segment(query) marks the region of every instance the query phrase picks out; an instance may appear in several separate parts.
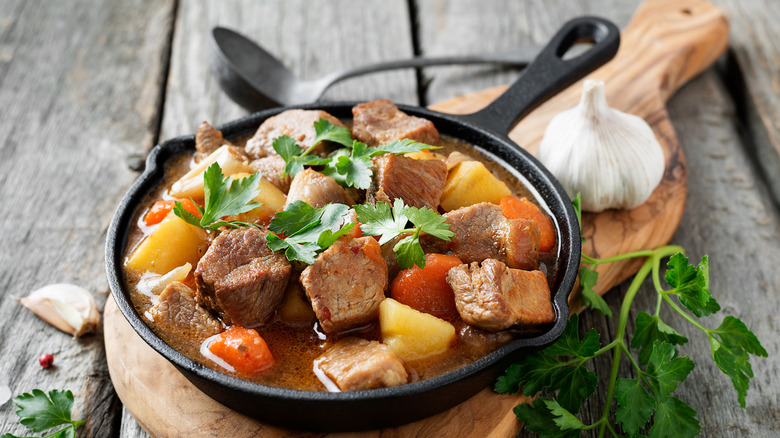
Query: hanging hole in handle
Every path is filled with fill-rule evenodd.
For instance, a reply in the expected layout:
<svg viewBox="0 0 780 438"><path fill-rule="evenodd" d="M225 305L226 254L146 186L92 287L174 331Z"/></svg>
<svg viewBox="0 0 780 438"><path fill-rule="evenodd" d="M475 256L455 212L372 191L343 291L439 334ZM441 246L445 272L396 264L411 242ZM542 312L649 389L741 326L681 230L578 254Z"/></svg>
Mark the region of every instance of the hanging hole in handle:
<svg viewBox="0 0 780 438"><path fill-rule="evenodd" d="M564 61L576 58L589 51L596 43L596 42L593 38L589 38L581 38L573 43L565 52L561 57Z"/></svg>
<svg viewBox="0 0 780 438"><path fill-rule="evenodd" d="M682 9L680 12L685 15L693 15L693 11L689 8L685 8L686 9Z"/></svg>

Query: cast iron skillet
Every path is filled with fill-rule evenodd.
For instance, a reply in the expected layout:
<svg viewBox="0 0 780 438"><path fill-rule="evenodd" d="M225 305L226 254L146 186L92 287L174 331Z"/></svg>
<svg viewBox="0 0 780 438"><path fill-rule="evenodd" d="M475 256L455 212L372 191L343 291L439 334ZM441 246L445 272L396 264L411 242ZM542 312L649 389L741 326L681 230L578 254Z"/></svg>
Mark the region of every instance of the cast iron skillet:
<svg viewBox="0 0 780 438"><path fill-rule="evenodd" d="M518 120L554 94L611 59L619 47L619 29L610 22L596 17L582 17L566 23L515 83L498 99L480 112L463 116L448 115L421 108L398 105L402 111L431 120L439 131L474 145L518 176L551 213L555 221L559 243L559 263L551 287L556 318L548 330L535 337L516 339L473 363L441 376L396 387L354 392L334 393L293 390L261 385L231 377L201 365L179 353L156 336L133 307L126 288L122 269L124 252L134 213L149 192L163 180L165 161L176 155L194 150L194 136L179 137L156 146L148 156L145 170L121 202L111 222L106 244L106 267L110 288L119 308L136 332L153 348L173 364L198 388L224 405L262 421L299 429L338 430L357 430L389 427L417 420L445 410L465 400L492 383L513 359L549 345L557 339L565 328L569 312L567 298L574 285L580 261L580 236L577 220L568 196L551 174L529 154L512 142L506 135ZM264 120L289 108L278 108L257 113L219 127L226 137L252 133ZM350 119L353 103L299 105L302 109L322 109L342 119ZM583 40L593 42L591 49L573 59L562 60L563 55L571 46Z"/></svg>

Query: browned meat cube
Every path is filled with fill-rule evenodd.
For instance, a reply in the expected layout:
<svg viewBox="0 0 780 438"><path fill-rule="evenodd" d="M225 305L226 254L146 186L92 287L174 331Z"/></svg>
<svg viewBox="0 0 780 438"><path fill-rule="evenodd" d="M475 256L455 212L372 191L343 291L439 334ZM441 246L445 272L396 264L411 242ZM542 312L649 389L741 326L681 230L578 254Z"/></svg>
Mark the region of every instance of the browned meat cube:
<svg viewBox="0 0 780 438"><path fill-rule="evenodd" d="M505 329L517 324L534 325L553 322L555 316L551 301L551 293L544 273L540 271L529 271L507 268L505 264L493 259L487 259L480 264L476 262L451 268L447 274L447 282L453 288L457 310L466 323L485 330L496 331Z"/></svg>
<svg viewBox="0 0 780 438"><path fill-rule="evenodd" d="M375 167L372 185L368 191L367 199L369 203L384 202L392 203L397 198L401 198L407 206L426 207L436 210L439 204L447 176L446 164L439 159L421 160L391 154L386 154L372 159Z"/></svg>
<svg viewBox="0 0 780 438"><path fill-rule="evenodd" d="M207 122L202 122L198 128L198 131L195 135L195 148L198 152L195 158L199 161L224 145L235 147L232 143L222 137L222 132L213 127Z"/></svg>
<svg viewBox="0 0 780 438"><path fill-rule="evenodd" d="M163 331L172 332L194 337L198 339L203 339L221 332L225 329L223 324L209 312L198 305L195 298L195 292L183 283L176 281L167 286L159 296L157 303L148 310L157 326Z"/></svg>
<svg viewBox="0 0 780 438"><path fill-rule="evenodd" d="M397 106L388 100L377 100L356 105L352 110L353 116L353 122L352 133L354 137L370 146L375 146L392 142L394 140L409 139L431 145L438 145L439 135L432 122L426 119L414 116L410 116L399 110Z"/></svg>
<svg viewBox="0 0 780 438"><path fill-rule="evenodd" d="M292 137L302 149L308 149L313 143L316 136L314 125L321 117L335 125L344 127L340 120L324 111L318 110L287 110L264 121L260 126L252 138L248 140L245 149L248 156L254 159L261 158L267 155L277 155L273 147L273 140L284 135ZM320 145L316 148L325 150Z"/></svg>
<svg viewBox="0 0 780 438"><path fill-rule="evenodd" d="M291 179L289 175L282 176L283 174L286 163L282 157L278 155L270 155L265 157L254 160L250 162L250 166L257 171L261 173L262 177L266 179L277 187L286 194L289 190L291 182Z"/></svg>
<svg viewBox="0 0 780 438"><path fill-rule="evenodd" d="M535 222L522 219L506 219L499 206L489 203L480 203L448 212L444 216L454 235L448 243L426 235L421 241L426 252L446 253L449 249L465 263L480 262L489 258L497 259L512 268L530 270L539 268L539 255L540 231Z"/></svg>
<svg viewBox="0 0 780 438"><path fill-rule="evenodd" d="M378 242L369 236L347 240L339 240L318 256L314 263L310 265L301 273L300 282L304 289L323 331L327 333L334 333L365 324L377 318L380 303L385 298L384 291L388 285L388 270L387 265L381 254Z"/></svg>
<svg viewBox="0 0 780 438"><path fill-rule="evenodd" d="M295 201L300 200L316 208L321 208L330 203L338 203L352 206L355 202L340 185L332 178L310 169L305 169L295 176L290 185L286 205L288 205Z"/></svg>
<svg viewBox="0 0 780 438"><path fill-rule="evenodd" d="M249 226L223 232L216 238L199 262L195 271L198 302L216 312L226 324L253 327L264 323L274 312L281 303L291 272L291 265L283 255L273 252L267 245L267 232L255 227Z"/></svg>
<svg viewBox="0 0 780 438"><path fill-rule="evenodd" d="M402 385L408 383L408 374L402 361L389 347L376 341L370 341L355 337L349 337L339 341L315 361L315 365L342 391L350 391L363 390Z"/></svg>

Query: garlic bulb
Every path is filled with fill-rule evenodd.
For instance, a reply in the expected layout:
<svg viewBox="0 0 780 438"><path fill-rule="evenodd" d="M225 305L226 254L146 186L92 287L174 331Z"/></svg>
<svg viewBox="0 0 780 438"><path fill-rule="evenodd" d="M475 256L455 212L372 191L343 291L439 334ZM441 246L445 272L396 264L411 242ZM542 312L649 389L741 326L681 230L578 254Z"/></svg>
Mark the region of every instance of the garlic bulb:
<svg viewBox="0 0 780 438"><path fill-rule="evenodd" d="M99 324L100 318L95 300L90 292L80 287L70 284L60 283L48 285L33 292L27 296L17 300L23 305L45 321L57 328L76 337L95 331Z"/></svg>
<svg viewBox="0 0 780 438"><path fill-rule="evenodd" d="M598 212L611 208L633 208L645 202L660 182L665 169L664 154L650 127L642 118L610 108L607 104L603 81L585 80L580 104L555 116L548 125L538 151L538 158L557 178L572 199L578 192L582 194L581 205L583 211Z"/></svg>

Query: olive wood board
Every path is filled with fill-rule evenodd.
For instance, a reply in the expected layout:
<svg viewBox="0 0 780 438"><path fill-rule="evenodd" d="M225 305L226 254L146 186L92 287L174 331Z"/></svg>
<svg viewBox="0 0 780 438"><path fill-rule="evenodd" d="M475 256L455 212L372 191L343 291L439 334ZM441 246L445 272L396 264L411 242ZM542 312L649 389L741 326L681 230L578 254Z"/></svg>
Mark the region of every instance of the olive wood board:
<svg viewBox="0 0 780 438"><path fill-rule="evenodd" d="M728 42L728 23L716 6L702 0L648 0L642 3L622 35L621 49L613 60L589 76L605 81L608 103L614 108L643 117L651 126L665 153L666 167L663 179L646 203L633 210L583 214L583 252L594 257L604 258L631 251L656 247L668 243L681 221L687 193L686 163L664 105L676 90L715 61L724 51ZM104 333L108 366L113 384L124 405L151 436L230 436L235 437L322 436L322 433L289 430L264 424L224 407L201 392L136 334L122 316L113 299L109 299L104 310ZM521 427L511 408L529 399L519 395L500 395L487 388L465 402L449 410L424 420L394 428L350 434L356 436L515 436ZM548 122L556 114L577 104L581 89L581 81L538 108L512 130L510 137L534 155ZM496 87L436 104L430 108L444 112L469 113L482 108L502 93L506 87ZM602 294L635 273L641 264L640 260L598 265L599 279L596 291ZM577 292L569 298L573 309L581 310Z"/></svg>

